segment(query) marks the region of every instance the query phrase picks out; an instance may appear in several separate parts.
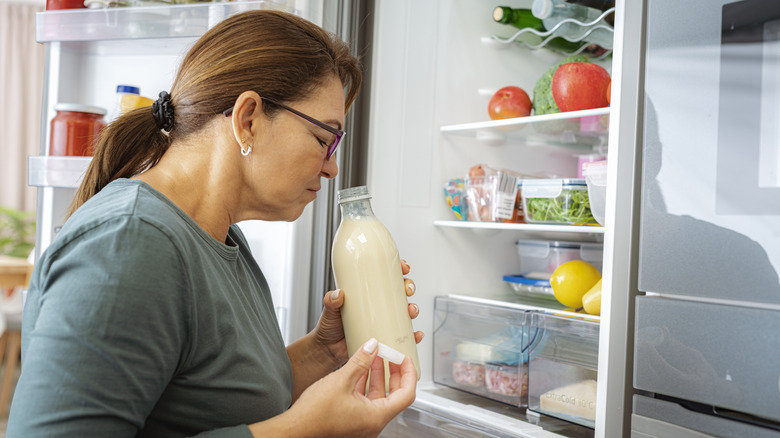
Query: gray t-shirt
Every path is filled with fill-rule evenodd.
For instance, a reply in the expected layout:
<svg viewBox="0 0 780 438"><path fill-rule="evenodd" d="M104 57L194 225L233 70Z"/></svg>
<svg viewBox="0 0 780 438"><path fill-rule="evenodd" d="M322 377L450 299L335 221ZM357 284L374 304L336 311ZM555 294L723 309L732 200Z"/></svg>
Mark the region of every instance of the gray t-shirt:
<svg viewBox="0 0 780 438"><path fill-rule="evenodd" d="M220 437L250 437L247 425L284 413L291 403L292 370L278 325L267 283L237 226L231 226L226 244L212 238L171 201L141 181L121 179L111 183L75 212L36 265L23 315L22 374L16 388L7 431L7 437L68 436L130 437L135 436L173 437L197 435Z"/></svg>

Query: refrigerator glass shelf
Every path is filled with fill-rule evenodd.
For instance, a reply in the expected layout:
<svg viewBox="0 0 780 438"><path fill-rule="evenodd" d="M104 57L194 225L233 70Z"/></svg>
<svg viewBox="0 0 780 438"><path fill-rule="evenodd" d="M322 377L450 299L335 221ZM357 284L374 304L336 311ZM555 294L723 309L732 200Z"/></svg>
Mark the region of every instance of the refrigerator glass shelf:
<svg viewBox="0 0 780 438"><path fill-rule="evenodd" d="M598 226L565 225L547 224L508 223L456 221L438 220L433 222L435 226L445 228L453 228L470 229L476 232L485 232L514 231L520 232L525 236L531 238L537 238L547 240L560 240L582 242L603 242L604 227Z"/></svg>
<svg viewBox="0 0 780 438"><path fill-rule="evenodd" d="M28 159L28 185L34 187L78 188L79 187L88 167L92 157L50 156L30 156Z"/></svg>
<svg viewBox="0 0 780 438"><path fill-rule="evenodd" d="M197 38L219 21L229 16L246 10L261 9L285 9L285 6L273 1L262 0L258 1L226 2L214 2L157 6L97 8L54 10L36 13L36 38L39 43L77 41L83 42L113 40L163 39L172 38Z"/></svg>
<svg viewBox="0 0 780 438"><path fill-rule="evenodd" d="M586 149L607 145L610 107L602 108L499 120L495 120L440 126L440 131L445 134L474 137L478 140L487 144L498 145L511 141L540 142L544 144Z"/></svg>

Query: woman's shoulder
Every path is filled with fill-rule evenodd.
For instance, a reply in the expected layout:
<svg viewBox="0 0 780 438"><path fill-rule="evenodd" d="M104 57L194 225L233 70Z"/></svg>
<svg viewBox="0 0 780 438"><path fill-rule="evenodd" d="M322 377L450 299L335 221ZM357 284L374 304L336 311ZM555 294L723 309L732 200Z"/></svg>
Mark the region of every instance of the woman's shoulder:
<svg viewBox="0 0 780 438"><path fill-rule="evenodd" d="M49 252L55 251L78 242L93 240L141 240L150 239L158 245L166 241L174 241L187 227L172 203L152 193L145 184L132 180L125 179L112 182L85 203L71 215L62 227L50 247Z"/></svg>

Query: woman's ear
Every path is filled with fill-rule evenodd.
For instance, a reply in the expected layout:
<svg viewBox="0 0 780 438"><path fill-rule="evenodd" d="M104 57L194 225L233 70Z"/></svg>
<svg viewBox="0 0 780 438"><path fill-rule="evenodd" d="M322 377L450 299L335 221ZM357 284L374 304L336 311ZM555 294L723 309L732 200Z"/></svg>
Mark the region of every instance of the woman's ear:
<svg viewBox="0 0 780 438"><path fill-rule="evenodd" d="M251 145L258 132L259 127L258 118L263 115L261 98L255 91L245 91L237 98L233 108L232 117L232 126L235 139L238 145L243 149L245 144Z"/></svg>

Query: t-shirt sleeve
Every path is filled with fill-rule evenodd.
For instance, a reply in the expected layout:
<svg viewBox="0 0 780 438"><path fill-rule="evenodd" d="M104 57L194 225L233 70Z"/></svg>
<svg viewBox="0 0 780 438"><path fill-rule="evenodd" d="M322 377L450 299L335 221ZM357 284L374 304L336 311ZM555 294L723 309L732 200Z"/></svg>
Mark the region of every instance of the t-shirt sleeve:
<svg viewBox="0 0 780 438"><path fill-rule="evenodd" d="M17 385L8 429L9 437L62 436L95 436L132 437L139 431L173 375L187 360L192 307L185 267L177 249L166 235L154 226L136 218L118 218L85 232L42 258L36 269L25 307L24 320L34 321L34 326L25 325L25 341L23 347L23 372Z"/></svg>

